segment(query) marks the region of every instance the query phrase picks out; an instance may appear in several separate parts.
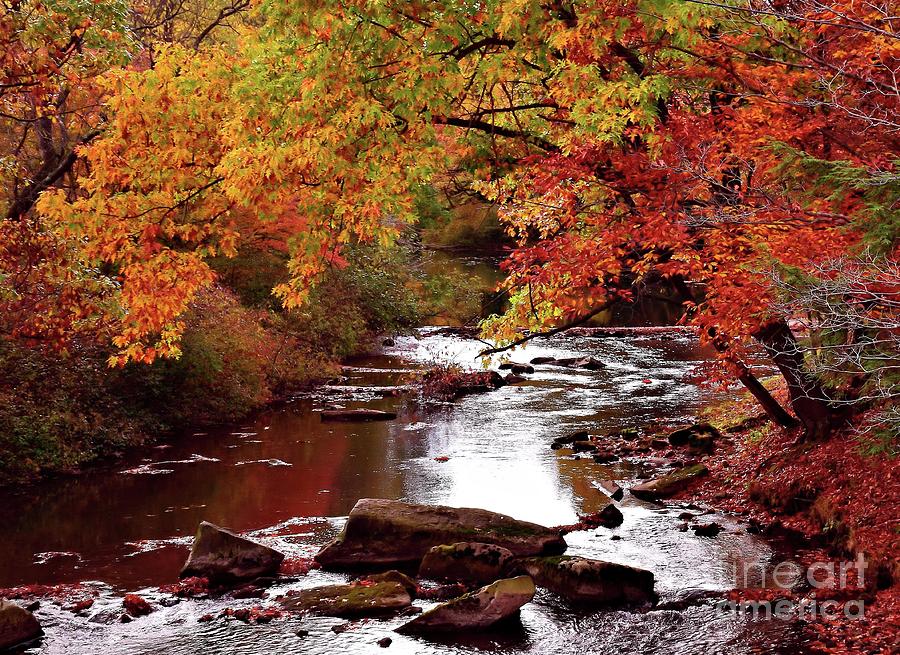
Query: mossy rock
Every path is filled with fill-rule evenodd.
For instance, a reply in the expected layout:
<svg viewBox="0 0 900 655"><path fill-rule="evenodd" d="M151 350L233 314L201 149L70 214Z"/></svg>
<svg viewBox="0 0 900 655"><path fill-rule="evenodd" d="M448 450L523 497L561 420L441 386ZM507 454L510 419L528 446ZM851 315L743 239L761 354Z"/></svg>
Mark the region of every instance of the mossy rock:
<svg viewBox="0 0 900 655"><path fill-rule="evenodd" d="M662 477L631 487L630 491L635 497L647 500L655 500L672 496L687 488L696 480L708 474L708 468L702 464L697 464L679 469Z"/></svg>
<svg viewBox="0 0 900 655"><path fill-rule="evenodd" d="M274 574L277 572L284 558L283 554L271 548L204 521L200 525L196 534L190 555L180 574L182 578L194 576L208 578L212 583L224 585Z"/></svg>
<svg viewBox="0 0 900 655"><path fill-rule="evenodd" d="M35 640L43 634L40 624L31 612L13 603L0 599L0 651Z"/></svg>
<svg viewBox="0 0 900 655"><path fill-rule="evenodd" d="M419 570L419 575L426 578L443 581L485 583L501 578L507 564L513 557L513 552L500 546L475 542L460 542L449 545L435 546L426 553Z"/></svg>
<svg viewBox="0 0 900 655"><path fill-rule="evenodd" d="M534 581L527 575L497 581L478 590L441 604L400 627L397 631L403 633L418 633L486 630L501 622L517 616L520 608L532 600L536 591Z"/></svg>
<svg viewBox="0 0 900 655"><path fill-rule="evenodd" d="M513 571L528 574L537 584L569 600L584 603L615 604L642 604L655 602L657 598L654 589L654 574L649 571L620 564L573 556L523 558L515 561Z"/></svg>
<svg viewBox="0 0 900 655"><path fill-rule="evenodd" d="M282 603L286 610L340 617L365 616L394 613L410 606L412 599L407 589L399 582L385 580L380 582L362 581L344 585L334 585L305 590L284 599Z"/></svg>
<svg viewBox="0 0 900 655"><path fill-rule="evenodd" d="M391 568L418 565L431 547L462 542L477 542L502 546L517 556L524 556L562 553L567 546L557 530L481 509L420 505L382 499L361 499L352 510L341 534L318 553L315 558L324 568L334 570Z"/></svg>
<svg viewBox="0 0 900 655"><path fill-rule="evenodd" d="M418 588L417 582L409 576L397 570L390 570L385 572L369 575L362 580L373 583L388 582L393 582L402 585L407 591L411 598L415 598L417 594Z"/></svg>

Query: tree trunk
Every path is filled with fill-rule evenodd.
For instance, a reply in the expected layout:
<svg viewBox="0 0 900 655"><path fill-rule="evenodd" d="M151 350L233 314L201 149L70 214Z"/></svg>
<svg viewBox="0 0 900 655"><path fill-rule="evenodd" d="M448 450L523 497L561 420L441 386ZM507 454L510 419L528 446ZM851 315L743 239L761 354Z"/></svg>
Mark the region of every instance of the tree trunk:
<svg viewBox="0 0 900 655"><path fill-rule="evenodd" d="M786 428L791 428L797 425L797 420L786 411L746 366L742 361L735 362L739 369L739 379L759 403L770 417L778 424Z"/></svg>
<svg viewBox="0 0 900 655"><path fill-rule="evenodd" d="M797 425L797 421L788 413L755 376L744 362L732 354L728 354L728 346L722 339L715 336L714 330L710 330L715 348L728 357L729 361L735 365L738 371L738 379L754 397L771 419L783 427L791 428Z"/></svg>
<svg viewBox="0 0 900 655"><path fill-rule="evenodd" d="M803 355L789 326L783 319L767 324L754 335L764 346L768 354L784 377L787 382L792 408L804 427L807 439L816 440L826 438L831 432L836 416L830 404L830 400L819 382L809 375L805 367Z"/></svg>

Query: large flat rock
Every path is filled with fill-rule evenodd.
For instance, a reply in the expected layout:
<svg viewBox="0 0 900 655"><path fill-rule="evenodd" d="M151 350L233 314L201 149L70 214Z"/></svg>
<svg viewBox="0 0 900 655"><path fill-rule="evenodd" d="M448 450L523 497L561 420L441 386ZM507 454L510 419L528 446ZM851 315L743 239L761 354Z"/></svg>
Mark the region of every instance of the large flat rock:
<svg viewBox="0 0 900 655"><path fill-rule="evenodd" d="M283 554L269 547L236 534L203 520L198 529L190 555L180 574L182 578L192 576L205 577L215 584L228 584L272 574L277 572L284 558Z"/></svg>
<svg viewBox="0 0 900 655"><path fill-rule="evenodd" d="M512 571L520 573L525 573L532 577L536 584L573 601L606 604L638 604L655 602L654 577L652 572L624 565L580 557L559 556L527 558L515 561Z"/></svg>
<svg viewBox="0 0 900 655"><path fill-rule="evenodd" d="M348 584L334 585L304 590L283 600L282 605L289 610L331 616L348 617L378 615L402 610L411 604L410 592L400 582L384 580L373 583L359 582Z"/></svg>
<svg viewBox="0 0 900 655"><path fill-rule="evenodd" d="M32 641L43 634L40 624L31 612L11 602L0 599L0 651L4 651L9 648Z"/></svg>
<svg viewBox="0 0 900 655"><path fill-rule="evenodd" d="M485 584L502 578L506 566L513 557L512 551L497 545L474 542L464 542L447 545L435 546L428 551L422 561L418 576L435 580L455 582L468 582Z"/></svg>
<svg viewBox="0 0 900 655"><path fill-rule="evenodd" d="M352 510L342 533L316 555L316 559L325 569L373 569L418 564L432 547L463 542L476 542L497 545L507 549L517 556L560 554L564 551L567 545L558 531L536 524L517 520L505 515L481 509L422 505L382 499L360 499Z"/></svg>
<svg viewBox="0 0 900 655"><path fill-rule="evenodd" d="M320 413L321 422L358 422L381 421L393 420L397 418L396 412L392 412L365 408L359 408L355 409L325 410Z"/></svg>
<svg viewBox="0 0 900 655"><path fill-rule="evenodd" d="M397 629L400 633L418 633L484 630L502 621L516 616L521 607L533 599L535 592L534 582L527 575L500 580L478 590L442 604L428 611Z"/></svg>

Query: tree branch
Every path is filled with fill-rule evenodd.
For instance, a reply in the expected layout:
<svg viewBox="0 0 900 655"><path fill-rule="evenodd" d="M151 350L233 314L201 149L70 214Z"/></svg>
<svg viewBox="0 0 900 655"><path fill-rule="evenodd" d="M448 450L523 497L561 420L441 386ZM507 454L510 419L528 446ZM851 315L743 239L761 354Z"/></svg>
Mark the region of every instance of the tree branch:
<svg viewBox="0 0 900 655"><path fill-rule="evenodd" d="M523 344L537 337L549 337L585 323L595 316L609 308L612 302L608 302L601 305L582 316L572 321L549 330L538 332L533 332L521 338L516 340L505 346L486 349L478 353L477 357L482 357L506 351Z"/></svg>

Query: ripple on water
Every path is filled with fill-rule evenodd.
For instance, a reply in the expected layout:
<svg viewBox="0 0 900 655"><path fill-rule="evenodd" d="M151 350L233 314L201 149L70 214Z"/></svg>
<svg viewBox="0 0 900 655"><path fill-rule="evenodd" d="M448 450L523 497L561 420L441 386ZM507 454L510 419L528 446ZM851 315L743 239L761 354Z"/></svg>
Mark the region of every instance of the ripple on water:
<svg viewBox="0 0 900 655"><path fill-rule="evenodd" d="M573 523L578 514L595 510L604 497L590 482L611 477L627 488L636 478L637 468L623 461L607 467L548 448L552 438L584 428L598 434L651 423L689 421L706 393L687 382L695 367L709 356L689 339L547 339L512 354L513 361L527 361L536 356L568 357L589 355L606 362L607 368L592 372L540 365L527 383L441 405L427 412L409 406L399 421L373 424L323 424L313 410L331 397L324 391L259 416L258 423L173 442L169 461L136 461L120 475L98 473L34 488L26 499L0 505L0 521L15 535L16 547L0 568L7 585L52 575L89 576L116 582L117 590L100 586L94 613L121 609L121 590L173 582L199 520L206 519L248 533L295 558L308 557L339 532L352 505L361 497L387 497L419 502L481 507L549 525ZM403 618L358 622L340 635L330 630L343 619L286 617L261 626L220 619L201 624L197 618L225 609L267 604L284 591L347 580L345 576L314 571L295 582L273 587L267 600L204 599L160 606L165 598L153 586L140 591L158 610L130 623L93 623L46 602L37 612L48 632L39 653L143 655L300 653L364 655L381 651L375 641L391 635L390 653L458 655L473 653L585 654L804 653L791 624L724 615L705 602L680 611L627 612L578 610L543 590L522 612L521 627L504 635L455 635L451 641L434 641L393 634ZM730 517L715 517L727 530L712 540L677 531L677 514L625 495L621 527L569 534L570 553L652 569L663 601L682 598L692 589L725 590L733 586L733 568L745 561L770 562L775 556L767 543L747 534ZM475 367L482 343L424 328L417 337L400 337L391 352L403 354L356 362L353 384L396 384L399 373L438 359ZM354 390L345 402L389 409L399 402ZM52 556L40 567L32 560L55 551L81 554L78 572L56 565L72 558ZM253 450L254 459L236 457L235 441Z"/></svg>

